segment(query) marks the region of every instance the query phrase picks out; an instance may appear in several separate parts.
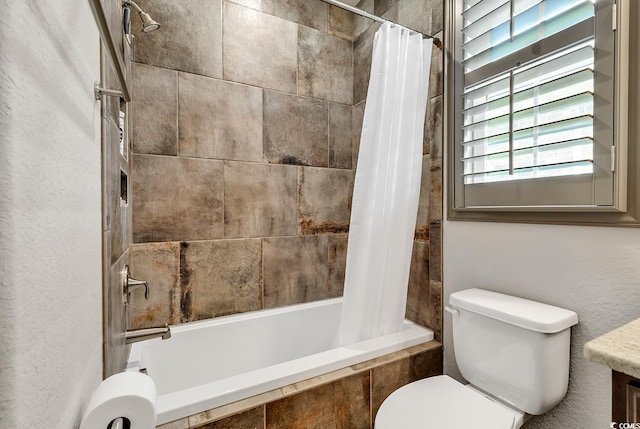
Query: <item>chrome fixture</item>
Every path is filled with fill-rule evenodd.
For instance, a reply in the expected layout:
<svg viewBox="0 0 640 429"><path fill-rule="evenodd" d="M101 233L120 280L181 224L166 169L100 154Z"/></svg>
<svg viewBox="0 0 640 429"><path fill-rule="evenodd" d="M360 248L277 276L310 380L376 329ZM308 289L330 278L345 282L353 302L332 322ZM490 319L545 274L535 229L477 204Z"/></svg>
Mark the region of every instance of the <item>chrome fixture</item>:
<svg viewBox="0 0 640 429"><path fill-rule="evenodd" d="M111 422L107 428L108 429L124 429L130 427L130 421L127 419L123 417L119 417ZM126 419L126 424L125 422Z"/></svg>
<svg viewBox="0 0 640 429"><path fill-rule="evenodd" d="M143 11L134 1L130 0L122 0L122 5L124 8L133 7L137 11L140 18L142 22L142 32L148 33L157 30L160 26L160 24L151 18L149 14ZM125 23L125 31L127 26Z"/></svg>
<svg viewBox="0 0 640 429"><path fill-rule="evenodd" d="M109 89L101 87L101 83L99 81L95 81L94 84L94 95L96 100L101 100L101 99L103 95L123 98L124 96L122 91Z"/></svg>
<svg viewBox="0 0 640 429"><path fill-rule="evenodd" d="M125 331L125 343L129 344L150 339L161 337L163 340L171 337L171 331L168 325L166 324L162 327L157 327L128 330ZM129 269L128 265L125 265L121 273L123 293L123 305L128 305L128 296L131 291L139 287L144 286L145 290L145 299L148 299L148 283L143 280L138 280L131 277L129 273Z"/></svg>
<svg viewBox="0 0 640 429"><path fill-rule="evenodd" d="M125 343L129 344L137 342L161 337L163 340L171 338L171 331L169 326L165 324L164 327L158 327L146 328L130 330L125 331Z"/></svg>
<svg viewBox="0 0 640 429"><path fill-rule="evenodd" d="M440 39L434 36L425 34L421 32L405 26L401 25L396 22L386 18L381 17L350 5L336 0L320 0L326 3L332 5L360 16L370 19L376 22L383 23L389 22L390 23L408 30L419 34L423 34L423 38L432 39L434 44L439 47L442 47L442 43Z"/></svg>
<svg viewBox="0 0 640 429"><path fill-rule="evenodd" d="M127 279L126 288L127 286L127 291L130 292L135 289L141 286L144 286L145 290L144 296L148 301L148 294L149 290L147 281L134 279L130 276L129 271L128 265L125 266L125 267Z"/></svg>
<svg viewBox="0 0 640 429"><path fill-rule="evenodd" d="M128 297L131 292L136 289L142 286L145 288L144 297L148 300L149 293L149 289L147 281L143 280L138 280L131 277L129 270L129 266L125 265L121 273L121 280L123 295L123 305L128 305Z"/></svg>
<svg viewBox="0 0 640 429"><path fill-rule="evenodd" d="M125 66L122 49L117 47L113 34L108 24L104 8L102 4L101 0L89 0L90 7L93 13L105 51L112 63L118 79L122 93L120 96L125 102L131 102L131 96L125 70ZM96 96L101 95L101 90Z"/></svg>

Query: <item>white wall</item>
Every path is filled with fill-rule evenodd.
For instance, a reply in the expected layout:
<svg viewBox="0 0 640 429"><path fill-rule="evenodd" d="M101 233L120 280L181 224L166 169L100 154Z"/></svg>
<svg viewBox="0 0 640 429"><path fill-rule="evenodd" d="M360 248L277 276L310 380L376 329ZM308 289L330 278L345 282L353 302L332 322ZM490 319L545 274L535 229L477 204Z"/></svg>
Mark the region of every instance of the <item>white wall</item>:
<svg viewBox="0 0 640 429"><path fill-rule="evenodd" d="M640 316L640 229L598 227L555 226L458 222L445 222L443 231L444 289L445 304L452 292L472 287L479 287L536 300L574 310L579 314L580 323L572 330L570 383L568 395L562 403L545 415L531 420L525 428L609 428L611 400L610 369L585 360L582 350L584 343ZM459 377L453 354L450 316L445 312L445 373Z"/></svg>
<svg viewBox="0 0 640 429"><path fill-rule="evenodd" d="M92 94L93 81L99 79L99 36L87 1L18 1L0 0L0 151L0 428L76 428L89 396L102 378L101 262L100 112Z"/></svg>

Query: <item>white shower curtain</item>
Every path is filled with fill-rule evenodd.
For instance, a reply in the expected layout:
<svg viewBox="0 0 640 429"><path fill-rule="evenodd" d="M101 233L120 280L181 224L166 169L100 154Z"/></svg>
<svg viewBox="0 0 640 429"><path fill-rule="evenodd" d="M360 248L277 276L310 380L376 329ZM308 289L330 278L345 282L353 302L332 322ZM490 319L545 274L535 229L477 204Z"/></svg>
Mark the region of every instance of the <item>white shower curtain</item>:
<svg viewBox="0 0 640 429"><path fill-rule="evenodd" d="M424 126L432 45L432 40L387 23L375 34L371 72L355 179L348 248L342 317L341 343L345 345L399 331L404 319L409 273L420 189Z"/></svg>

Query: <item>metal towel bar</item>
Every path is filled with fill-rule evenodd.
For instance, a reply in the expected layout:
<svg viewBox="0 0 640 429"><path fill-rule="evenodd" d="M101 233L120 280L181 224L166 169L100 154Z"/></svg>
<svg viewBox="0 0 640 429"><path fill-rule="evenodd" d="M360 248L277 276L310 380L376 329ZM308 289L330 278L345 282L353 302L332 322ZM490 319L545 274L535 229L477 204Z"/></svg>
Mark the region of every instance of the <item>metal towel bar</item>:
<svg viewBox="0 0 640 429"><path fill-rule="evenodd" d="M100 36L110 58L116 72L121 89L121 95L113 93L114 90L102 90L101 94L113 96L119 96L127 102L131 102L131 97L129 88L127 84L125 72L125 64L123 54L117 49L102 6L100 0L89 0L90 5L99 31Z"/></svg>

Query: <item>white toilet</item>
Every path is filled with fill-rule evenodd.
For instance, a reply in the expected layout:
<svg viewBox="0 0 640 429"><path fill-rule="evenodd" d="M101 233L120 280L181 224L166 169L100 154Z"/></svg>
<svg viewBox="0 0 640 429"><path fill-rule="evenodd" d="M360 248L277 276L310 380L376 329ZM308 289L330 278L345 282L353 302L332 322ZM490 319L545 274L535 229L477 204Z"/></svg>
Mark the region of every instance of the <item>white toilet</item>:
<svg viewBox="0 0 640 429"><path fill-rule="evenodd" d="M469 289L451 294L446 310L452 314L454 349L457 363L462 375L470 384L464 385L445 375L428 378L411 383L393 392L382 404L375 419L375 429L438 429L450 427L472 427L476 429L518 429L532 415L540 415L557 405L565 396L568 385L570 341L570 327L578 323L577 313L568 310L528 300L479 289Z"/></svg>

